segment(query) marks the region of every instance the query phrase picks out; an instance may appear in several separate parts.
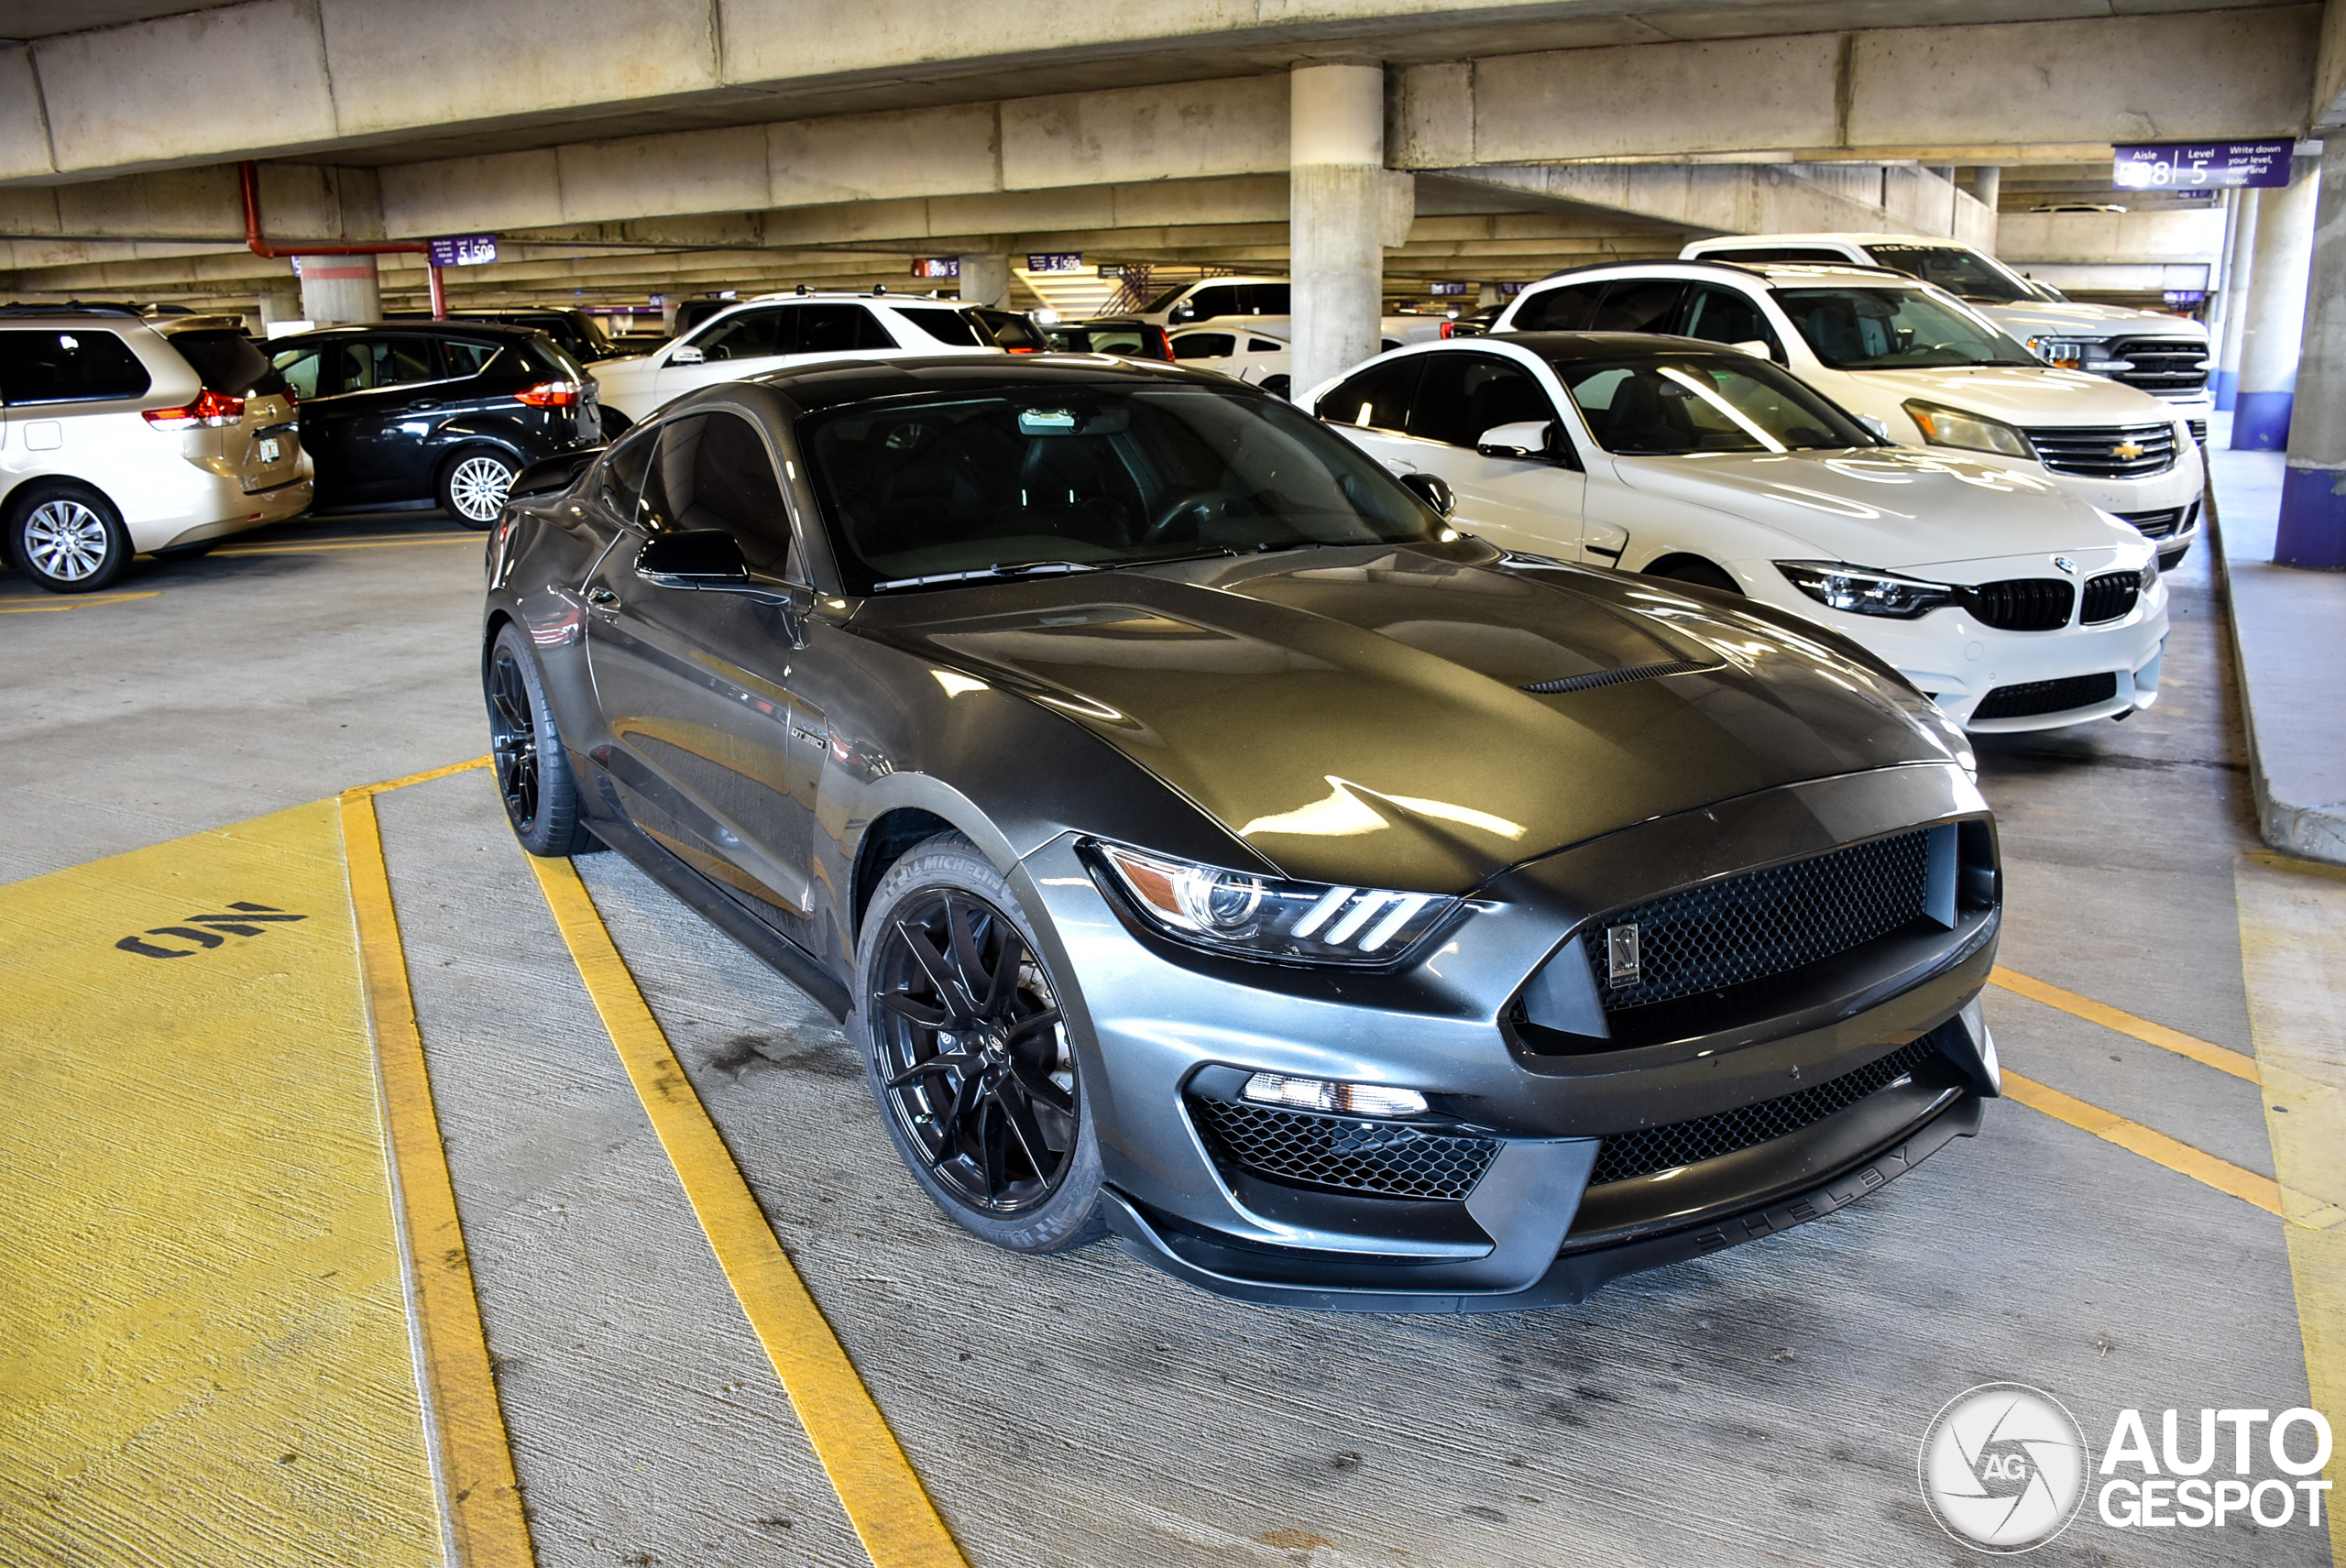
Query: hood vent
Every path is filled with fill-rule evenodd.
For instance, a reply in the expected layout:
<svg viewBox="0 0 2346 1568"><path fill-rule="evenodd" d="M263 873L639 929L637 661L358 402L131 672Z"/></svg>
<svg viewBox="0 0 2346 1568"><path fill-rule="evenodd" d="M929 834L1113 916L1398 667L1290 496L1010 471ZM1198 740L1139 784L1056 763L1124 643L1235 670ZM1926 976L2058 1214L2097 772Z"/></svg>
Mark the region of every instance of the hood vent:
<svg viewBox="0 0 2346 1568"><path fill-rule="evenodd" d="M1519 688L1528 693L1541 695L1560 695L1648 678L1714 670L1723 667L1724 660L1701 661L1683 659L1595 672L1529 684Z"/></svg>

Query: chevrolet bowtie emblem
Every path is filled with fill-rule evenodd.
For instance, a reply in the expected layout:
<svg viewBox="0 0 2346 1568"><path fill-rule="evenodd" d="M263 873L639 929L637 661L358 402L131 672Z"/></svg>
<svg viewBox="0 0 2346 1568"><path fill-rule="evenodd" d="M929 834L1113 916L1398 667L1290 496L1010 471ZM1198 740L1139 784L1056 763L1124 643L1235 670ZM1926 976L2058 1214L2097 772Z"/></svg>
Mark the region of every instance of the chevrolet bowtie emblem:
<svg viewBox="0 0 2346 1568"><path fill-rule="evenodd" d="M2147 449L2138 442L2129 438L2119 442L2111 450L2112 455L2121 460L2131 461L2143 455Z"/></svg>

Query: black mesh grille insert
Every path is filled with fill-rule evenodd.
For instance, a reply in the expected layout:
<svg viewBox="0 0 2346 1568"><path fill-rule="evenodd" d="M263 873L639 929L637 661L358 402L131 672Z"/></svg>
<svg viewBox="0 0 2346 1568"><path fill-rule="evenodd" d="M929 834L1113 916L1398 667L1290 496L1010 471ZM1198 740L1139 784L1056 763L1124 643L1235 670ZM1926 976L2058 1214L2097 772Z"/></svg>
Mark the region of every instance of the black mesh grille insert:
<svg viewBox="0 0 2346 1568"><path fill-rule="evenodd" d="M1970 718L1975 720L2031 717L2080 707L2112 699L2116 695L2117 674L2113 672L2046 681L2016 684L1994 688L1982 700Z"/></svg>
<svg viewBox="0 0 2346 1568"><path fill-rule="evenodd" d="M2148 538L2162 538L2171 536L2182 525L2186 510L2182 506L2142 512L2116 514Z"/></svg>
<svg viewBox="0 0 2346 1568"><path fill-rule="evenodd" d="M1786 1096L1694 1120L1615 1135L1605 1140L1588 1183L1595 1187L1717 1157L1790 1135L1850 1107L1902 1078L1937 1054L1928 1036L1871 1064Z"/></svg>
<svg viewBox="0 0 2346 1568"><path fill-rule="evenodd" d="M2058 630L2067 625L2075 598L2075 587L2066 580L2033 578L2006 580L1973 586L1965 590L1966 608L1983 624L2002 630L2025 631Z"/></svg>
<svg viewBox="0 0 2346 1568"><path fill-rule="evenodd" d="M1190 1114L1216 1155L1226 1162L1271 1179L1353 1192L1416 1199L1463 1200L1470 1193L1496 1154L1496 1140L1432 1133L1403 1124L1369 1121L1190 1096Z"/></svg>
<svg viewBox="0 0 2346 1568"><path fill-rule="evenodd" d="M2085 584L2081 623L2092 625L2121 619L2134 609L2141 590L2141 574L2134 572L2121 572L2096 576Z"/></svg>
<svg viewBox="0 0 2346 1568"><path fill-rule="evenodd" d="M1925 912L1927 890L1927 828L1847 847L1800 861L1711 883L1599 918L1581 938L1607 1014L1735 986L1793 970L1891 932ZM1639 979L1617 988L1611 983L1607 931L1632 924L1638 927Z"/></svg>

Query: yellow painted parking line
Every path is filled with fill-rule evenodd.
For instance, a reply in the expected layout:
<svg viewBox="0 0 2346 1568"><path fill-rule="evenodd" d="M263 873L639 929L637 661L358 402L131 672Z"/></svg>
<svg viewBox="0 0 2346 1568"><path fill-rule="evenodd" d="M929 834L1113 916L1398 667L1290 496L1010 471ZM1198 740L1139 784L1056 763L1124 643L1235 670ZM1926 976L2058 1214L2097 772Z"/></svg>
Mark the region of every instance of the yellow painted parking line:
<svg viewBox="0 0 2346 1568"><path fill-rule="evenodd" d="M2055 985L1999 966L1991 971L1990 981L2006 990L2252 1082L2259 1080L2258 1059L2243 1053L2220 1047L2134 1015Z"/></svg>
<svg viewBox="0 0 2346 1568"><path fill-rule="evenodd" d="M214 552L215 558L237 556L326 552L382 547L464 543L485 548L485 534L467 532L376 539L333 540L231 547Z"/></svg>
<svg viewBox="0 0 2346 1568"><path fill-rule="evenodd" d="M2222 1160L2156 1131L2006 1069L2001 1076L2002 1092L2007 1097L2278 1216L2283 1211L2278 1185L2271 1179Z"/></svg>
<svg viewBox="0 0 2346 1568"><path fill-rule="evenodd" d="M490 767L493 759L489 756L484 756L383 782L357 786L344 794L346 800L351 794L370 796L433 781L465 772Z"/></svg>
<svg viewBox="0 0 2346 1568"><path fill-rule="evenodd" d="M2346 872L2261 851L2235 863L2235 883L2251 1034L2261 1061L2266 1064L2265 1119L2286 1209L2296 1223L2285 1227L2313 1407L2337 1421L2346 1410L2346 1012L2340 992L2346 984ZM2346 1523L2333 1508L2330 1513L2334 1560L2346 1564ZM2346 1445L2341 1445L2326 1472L2337 1496L2346 1492Z"/></svg>
<svg viewBox="0 0 2346 1568"><path fill-rule="evenodd" d="M966 1568L966 1563L878 1407L778 1241L667 1041L571 862L531 858L530 861L573 959L729 1281L778 1375L817 1454L875 1568Z"/></svg>
<svg viewBox="0 0 2346 1568"><path fill-rule="evenodd" d="M38 613L121 603L159 597L162 589L141 592L110 595L60 596L38 601L22 600L0 602L0 613Z"/></svg>
<svg viewBox="0 0 2346 1568"><path fill-rule="evenodd" d="M0 887L0 1563L234 1563L247 1568L365 1563L375 1568L423 1568L442 1562L441 1533L404 1311L400 1267L337 812L327 800Z"/></svg>
<svg viewBox="0 0 2346 1568"><path fill-rule="evenodd" d="M443 1526L452 1568L527 1568L534 1560L436 1114L373 801L377 792L480 766L484 759L387 784L351 790L340 798L341 823L393 1187L406 1254L410 1320L419 1381L435 1454Z"/></svg>

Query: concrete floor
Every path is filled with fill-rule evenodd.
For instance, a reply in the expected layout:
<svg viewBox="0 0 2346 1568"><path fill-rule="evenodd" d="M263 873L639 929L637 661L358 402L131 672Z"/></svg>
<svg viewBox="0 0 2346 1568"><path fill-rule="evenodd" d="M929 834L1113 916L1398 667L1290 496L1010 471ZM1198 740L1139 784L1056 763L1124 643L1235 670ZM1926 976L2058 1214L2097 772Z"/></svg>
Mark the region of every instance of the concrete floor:
<svg viewBox="0 0 2346 1568"><path fill-rule="evenodd" d="M2056 1394L2099 1451L2118 1410L2303 1405L2308 1382L2281 1220L2011 1101L1913 1177L1794 1233L1615 1284L1582 1307L1464 1320L1337 1317L1266 1310L1200 1295L1103 1246L1039 1262L987 1251L930 1209L894 1158L850 1053L827 1016L612 855L578 862L612 933L773 1223L973 1564L1969 1563L1916 1497L1915 1446L1935 1410L1974 1384L2012 1379ZM384 841L500 1395L542 1564L854 1563L866 1561L620 1070L484 776L475 772L380 797ZM477 537L410 516L306 521L199 563L140 568L114 590L157 597L56 609L18 577L1 577L0 787L29 830L0 835L3 882L479 754ZM1984 744L1982 783L1999 810L2011 880L2004 965L2232 1049L2251 1049L2232 871L2253 840L2224 646L2202 549L2172 577L2176 624L2159 706L2129 722ZM2274 1169L2256 1087L1999 989L1989 1013L2008 1068L2254 1171ZM2309 1564L2331 1561L2327 1530L2111 1530L2090 1508L2037 1562Z"/></svg>

